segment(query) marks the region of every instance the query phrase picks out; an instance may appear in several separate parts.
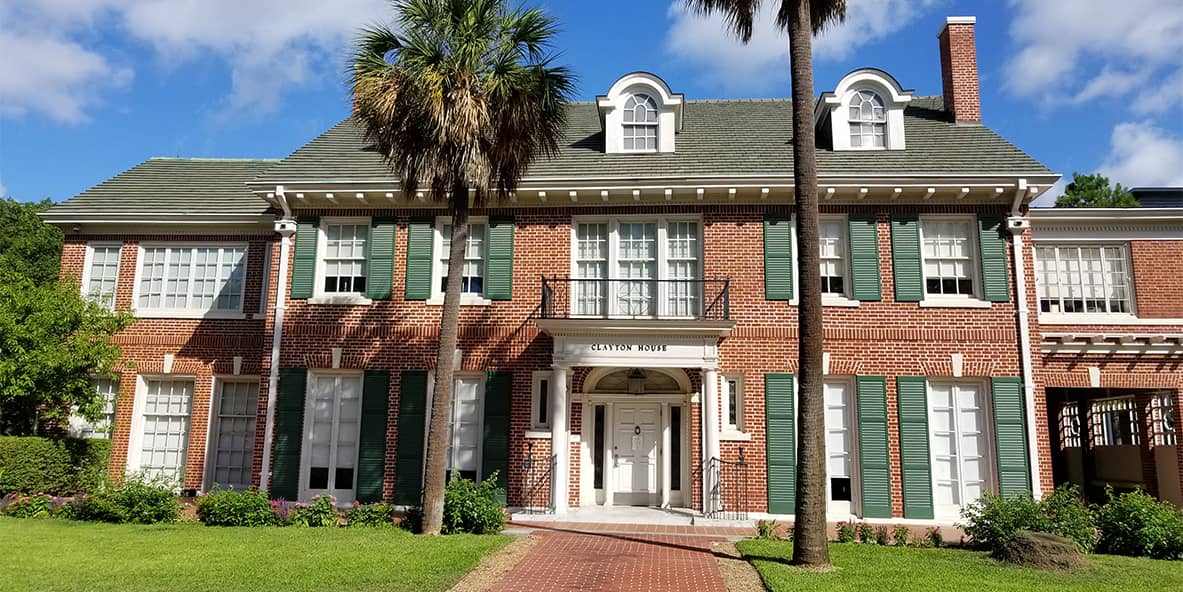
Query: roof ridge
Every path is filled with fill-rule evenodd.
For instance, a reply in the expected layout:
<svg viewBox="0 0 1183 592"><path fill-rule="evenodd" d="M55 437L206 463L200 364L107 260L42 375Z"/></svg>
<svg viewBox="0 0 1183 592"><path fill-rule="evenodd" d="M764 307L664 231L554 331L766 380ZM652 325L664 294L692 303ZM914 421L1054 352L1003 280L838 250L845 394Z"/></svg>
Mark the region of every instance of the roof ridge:
<svg viewBox="0 0 1183 592"><path fill-rule="evenodd" d="M154 156L147 159L150 161L184 161L207 162L278 162L283 159L277 158L234 158L212 157L176 157Z"/></svg>

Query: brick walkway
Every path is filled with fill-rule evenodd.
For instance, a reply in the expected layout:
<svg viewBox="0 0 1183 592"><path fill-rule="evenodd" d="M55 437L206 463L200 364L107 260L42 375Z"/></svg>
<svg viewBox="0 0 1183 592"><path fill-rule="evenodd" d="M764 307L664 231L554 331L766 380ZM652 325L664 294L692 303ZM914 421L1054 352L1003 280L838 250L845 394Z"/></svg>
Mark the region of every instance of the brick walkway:
<svg viewBox="0 0 1183 592"><path fill-rule="evenodd" d="M606 591L625 590L630 592L691 591L725 592L725 586L715 559L710 550L711 542L725 537L694 536L663 534L635 534L557 530L553 524L534 531L541 539L517 565L492 589L497 592Z"/></svg>

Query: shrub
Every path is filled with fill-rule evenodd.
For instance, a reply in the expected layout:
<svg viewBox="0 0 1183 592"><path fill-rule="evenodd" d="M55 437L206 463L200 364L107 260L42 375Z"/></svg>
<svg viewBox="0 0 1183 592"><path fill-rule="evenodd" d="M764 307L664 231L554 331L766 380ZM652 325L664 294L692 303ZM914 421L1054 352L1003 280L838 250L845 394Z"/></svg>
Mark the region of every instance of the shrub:
<svg viewBox="0 0 1183 592"><path fill-rule="evenodd" d="M109 461L111 445L109 440L93 439L23 437L0 436L0 495L11 493L45 493L57 495L72 495L79 492L88 492L97 490L105 480Z"/></svg>
<svg viewBox="0 0 1183 592"><path fill-rule="evenodd" d="M923 546L937 547L938 548L943 545L943 537L939 526L926 529L926 540L927 544Z"/></svg>
<svg viewBox="0 0 1183 592"><path fill-rule="evenodd" d="M889 544L889 534L887 526L881 526L876 529L875 534L875 543L879 545L885 546Z"/></svg>
<svg viewBox="0 0 1183 592"><path fill-rule="evenodd" d="M874 528L868 522L859 524L857 533L859 542L865 543L869 543L873 542L875 537Z"/></svg>
<svg viewBox="0 0 1183 592"><path fill-rule="evenodd" d="M856 531L855 526L850 520L839 524L837 528L837 536L838 542L845 543L853 543L856 539Z"/></svg>
<svg viewBox="0 0 1183 592"><path fill-rule="evenodd" d="M335 499L332 495L321 495L313 498L311 504L297 504L289 523L295 526L312 527L322 527L339 526L340 522Z"/></svg>
<svg viewBox="0 0 1183 592"><path fill-rule="evenodd" d="M148 524L177 521L181 513L181 506L174 495L174 486L165 479L147 479L142 476L128 476L121 485L108 485L101 488L93 494L76 498L72 513L75 519L107 522Z"/></svg>
<svg viewBox="0 0 1183 592"><path fill-rule="evenodd" d="M208 526L262 526L275 524L276 520L270 501L265 493L253 488L238 491L216 488L196 501L198 519Z"/></svg>
<svg viewBox="0 0 1183 592"><path fill-rule="evenodd" d="M1059 486L1041 502L1043 512L1048 520L1049 533L1071 540L1085 553L1093 552L1101 535L1096 524L1096 517L1091 509L1087 506L1079 489L1076 485Z"/></svg>
<svg viewBox="0 0 1183 592"><path fill-rule="evenodd" d="M28 496L20 494L10 494L0 498L0 514L17 518L35 518L68 517L70 508L69 499L47 494L37 494Z"/></svg>
<svg viewBox="0 0 1183 592"><path fill-rule="evenodd" d="M1028 494L1013 495L1005 498L991 493L985 493L979 500L968 505L962 512L962 516L966 521L962 528L975 546L991 550L998 549L1012 540L1020 529L1038 532L1049 532L1050 525L1039 503Z"/></svg>
<svg viewBox="0 0 1183 592"><path fill-rule="evenodd" d="M347 523L348 527L381 527L394 525L394 505L382 502L367 504L362 504L356 501L346 514Z"/></svg>
<svg viewBox="0 0 1183 592"><path fill-rule="evenodd" d="M1145 556L1158 559L1175 559L1183 555L1183 512L1141 491L1130 492L1116 496L1109 489L1107 502L1098 512L1100 531L1099 549L1105 553L1135 556Z"/></svg>
<svg viewBox="0 0 1183 592"><path fill-rule="evenodd" d="M909 527L901 525L897 525L893 527L893 540L897 546L908 546L911 534Z"/></svg>
<svg viewBox="0 0 1183 592"><path fill-rule="evenodd" d="M779 525L775 520L757 520L757 538L763 540L779 540L780 536L777 532Z"/></svg>
<svg viewBox="0 0 1183 592"><path fill-rule="evenodd" d="M479 534L498 533L504 528L505 514L498 500L502 492L496 485L496 472L477 484L469 479L460 478L455 472L446 486L442 533L447 534L468 533Z"/></svg>

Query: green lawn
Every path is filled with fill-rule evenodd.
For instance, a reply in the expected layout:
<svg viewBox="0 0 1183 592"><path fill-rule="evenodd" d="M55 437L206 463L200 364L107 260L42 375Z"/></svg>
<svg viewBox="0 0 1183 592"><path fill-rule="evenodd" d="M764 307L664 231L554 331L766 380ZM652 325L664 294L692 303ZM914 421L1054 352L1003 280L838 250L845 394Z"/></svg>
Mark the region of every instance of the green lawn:
<svg viewBox="0 0 1183 592"><path fill-rule="evenodd" d="M182 592L254 590L281 590L285 592L324 590L428 592L447 589L484 556L508 543L510 537L460 535L434 538L416 537L398 529L277 528L220 528L189 524L147 526L98 524L51 519L0 519L0 591L141 591Z"/></svg>
<svg viewBox="0 0 1183 592"><path fill-rule="evenodd" d="M749 540L738 543L739 549L754 565L772 592L797 591L869 591L948 592L953 590L979 592L1010 591L1081 591L1112 592L1122 590L1149 592L1164 590L1183 590L1183 562L1100 555L1089 556L1090 567L1087 571L1069 574L1049 573L1000 564L984 553L957 549L915 549L856 544L830 544L831 560L835 568L832 573L803 573L787 566L783 559L791 556L791 544L784 542Z"/></svg>

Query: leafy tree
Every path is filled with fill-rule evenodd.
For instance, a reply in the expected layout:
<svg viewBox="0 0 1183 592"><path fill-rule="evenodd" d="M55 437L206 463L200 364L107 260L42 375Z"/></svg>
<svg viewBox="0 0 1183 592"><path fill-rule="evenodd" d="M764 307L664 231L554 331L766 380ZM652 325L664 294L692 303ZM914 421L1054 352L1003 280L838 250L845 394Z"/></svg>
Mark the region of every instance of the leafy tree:
<svg viewBox="0 0 1183 592"><path fill-rule="evenodd" d="M1119 183L1112 187L1108 178L1100 174L1085 175L1080 173L1073 173L1073 180L1065 188L1065 193L1056 199L1055 207L1070 208L1124 208L1139 207L1139 203L1130 191Z"/></svg>
<svg viewBox="0 0 1183 592"><path fill-rule="evenodd" d="M77 285L51 283L39 286L31 279L10 270L0 269L0 434L23 435L34 432L38 419L64 419L73 407L87 419L99 419L103 403L91 384L90 373L108 373L117 361L121 350L111 342L112 335L133 321L127 313L113 313L83 298Z"/></svg>
<svg viewBox="0 0 1183 592"><path fill-rule="evenodd" d="M845 19L846 0L771 0L778 7L775 24L787 32L789 39L793 131L792 138L797 241L798 269L815 271L801 274L799 284L798 322L799 326L798 363L799 390L797 486L794 531L793 564L820 567L828 566L824 452L824 404L822 388L823 336L820 276L817 272L820 264L815 130L813 125L814 99L812 59L812 36L831 23ZM750 42L754 21L765 4L760 0L686 0L687 5L701 13L722 15L728 27L745 43Z"/></svg>
<svg viewBox="0 0 1183 592"><path fill-rule="evenodd" d="M483 206L490 198L502 199L515 189L529 164L540 156L557 154L565 125L565 107L574 82L567 68L553 65L549 52L556 22L540 10L512 7L504 0L394 0L401 33L380 25L364 28L354 48L351 71L356 114L367 136L401 180L403 193L412 194L425 184L433 200L446 204L452 219L448 274L441 320L429 435L424 496L424 534L439 534L443 517L446 474L447 419L451 414L455 351L457 346L463 260L470 208Z"/></svg>
<svg viewBox="0 0 1183 592"><path fill-rule="evenodd" d="M37 215L53 205L49 199L38 202L23 203L10 199L0 199L0 244L0 269L10 270L29 278L37 285L45 285L54 282L58 279L63 238L62 230L41 221Z"/></svg>

